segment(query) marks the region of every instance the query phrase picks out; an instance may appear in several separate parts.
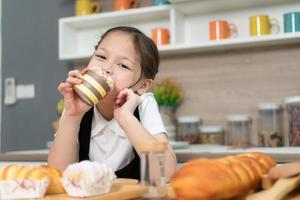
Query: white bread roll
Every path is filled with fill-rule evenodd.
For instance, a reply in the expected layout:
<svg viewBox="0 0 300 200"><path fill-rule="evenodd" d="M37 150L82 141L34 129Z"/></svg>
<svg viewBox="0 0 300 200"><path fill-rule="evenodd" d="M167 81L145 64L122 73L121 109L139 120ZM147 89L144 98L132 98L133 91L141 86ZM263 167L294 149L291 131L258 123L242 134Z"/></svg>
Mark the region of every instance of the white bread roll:
<svg viewBox="0 0 300 200"><path fill-rule="evenodd" d="M107 165L96 162L90 161L83 161L78 163L72 164L67 167L63 174L62 181L64 187L66 191L69 196L78 197L84 197L93 196L109 192L112 185L113 180L115 179L115 175L112 169L107 166Z"/></svg>

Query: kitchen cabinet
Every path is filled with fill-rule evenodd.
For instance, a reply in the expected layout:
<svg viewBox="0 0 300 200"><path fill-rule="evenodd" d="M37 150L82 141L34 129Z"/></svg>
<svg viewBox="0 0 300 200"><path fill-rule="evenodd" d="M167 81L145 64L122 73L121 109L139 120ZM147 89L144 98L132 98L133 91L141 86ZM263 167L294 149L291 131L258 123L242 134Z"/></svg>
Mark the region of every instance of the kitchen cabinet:
<svg viewBox="0 0 300 200"><path fill-rule="evenodd" d="M160 55L180 54L187 53L215 51L221 50L262 46L300 43L300 33L283 33L283 13L300 10L300 2L296 0L269 0L265 1L255 0L250 1L246 0L226 0L226 4L224 0L203 0L199 1L193 0L173 0L171 5L157 6L151 6L123 11L102 13L85 16L78 16L63 18L59 19L59 59L72 61L83 60L87 60L92 54L101 34L105 32L108 28L120 25L134 26L140 29L149 36L151 35L151 29L158 27L167 27L170 31L170 45L159 46ZM278 34L258 37L249 37L249 15L265 14L278 20L281 29ZM218 19L222 19L230 22L236 24L238 31L238 36L235 38L216 41L209 41L209 34L208 21Z"/></svg>

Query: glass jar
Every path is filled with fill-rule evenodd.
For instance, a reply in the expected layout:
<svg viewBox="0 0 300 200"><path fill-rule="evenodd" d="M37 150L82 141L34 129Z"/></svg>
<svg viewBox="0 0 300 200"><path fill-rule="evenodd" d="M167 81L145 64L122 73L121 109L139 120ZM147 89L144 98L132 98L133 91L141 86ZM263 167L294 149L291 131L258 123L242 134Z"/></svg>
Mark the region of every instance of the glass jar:
<svg viewBox="0 0 300 200"><path fill-rule="evenodd" d="M228 133L226 139L226 144L235 147L246 147L250 145L250 140L252 125L252 120L250 116L248 115L229 115L227 119L228 121Z"/></svg>
<svg viewBox="0 0 300 200"><path fill-rule="evenodd" d="M186 141L190 143L196 143L199 132L199 127L202 123L202 120L197 116L179 116L181 117L177 117L177 129L176 140L179 141Z"/></svg>
<svg viewBox="0 0 300 200"><path fill-rule="evenodd" d="M168 140L171 141L175 141L176 133L176 128L175 111L175 107L173 106L159 106L159 110L163 123L168 134Z"/></svg>
<svg viewBox="0 0 300 200"><path fill-rule="evenodd" d="M271 103L259 103L258 106L258 110L259 114L258 119L258 132L259 146L266 147L274 147L283 146L284 142L283 127L283 110L281 105L277 103L269 102Z"/></svg>
<svg viewBox="0 0 300 200"><path fill-rule="evenodd" d="M289 137L288 135L289 141L289 145L292 146L300 146L300 96L295 96L293 97L289 97L285 99L285 103L287 111L288 117Z"/></svg>
<svg viewBox="0 0 300 200"><path fill-rule="evenodd" d="M221 126L201 126L200 129L200 143L205 144L217 144L224 145L224 132Z"/></svg>

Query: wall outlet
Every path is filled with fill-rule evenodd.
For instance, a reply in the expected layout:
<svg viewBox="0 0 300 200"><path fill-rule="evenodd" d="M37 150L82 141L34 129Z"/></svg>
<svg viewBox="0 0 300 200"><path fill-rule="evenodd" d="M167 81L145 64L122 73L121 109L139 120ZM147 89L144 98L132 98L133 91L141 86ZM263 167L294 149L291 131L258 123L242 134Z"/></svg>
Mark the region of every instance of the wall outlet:
<svg viewBox="0 0 300 200"><path fill-rule="evenodd" d="M17 99L31 99L35 97L35 88L34 84L29 84L27 85L17 85L16 89L16 93Z"/></svg>
<svg viewBox="0 0 300 200"><path fill-rule="evenodd" d="M9 77L5 79L4 84L5 95L4 98L4 104L7 105L12 105L16 103L16 87L15 78L11 77Z"/></svg>

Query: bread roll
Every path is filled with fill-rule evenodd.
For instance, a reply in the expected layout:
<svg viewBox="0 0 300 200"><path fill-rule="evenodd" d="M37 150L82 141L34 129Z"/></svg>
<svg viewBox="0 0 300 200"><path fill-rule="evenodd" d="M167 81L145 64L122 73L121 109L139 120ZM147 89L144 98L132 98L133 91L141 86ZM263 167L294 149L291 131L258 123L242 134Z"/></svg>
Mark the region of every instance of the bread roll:
<svg viewBox="0 0 300 200"><path fill-rule="evenodd" d="M0 169L0 199L27 199L40 198L44 196L46 192L47 188L49 184L49 173L43 167L22 166L14 164L9 164Z"/></svg>
<svg viewBox="0 0 300 200"><path fill-rule="evenodd" d="M98 195L108 193L112 185L114 178L115 180L115 175L112 169L103 163L99 163L95 161L90 161L86 160L78 163L71 164L64 170L62 179L62 183L68 195L74 197L86 197Z"/></svg>
<svg viewBox="0 0 300 200"><path fill-rule="evenodd" d="M47 189L46 194L58 194L65 193L64 187L63 186L61 182L62 172L59 170L53 168L47 165L42 165L41 167L46 170L47 170L48 174L50 178L50 183Z"/></svg>
<svg viewBox="0 0 300 200"><path fill-rule="evenodd" d="M46 169L40 167L26 166L22 166L14 164L10 164L5 166L0 170L0 180L23 180L27 179L34 180L39 180L44 179L49 177L47 170L44 170Z"/></svg>
<svg viewBox="0 0 300 200"><path fill-rule="evenodd" d="M258 186L261 180L261 176L268 173L270 169L276 165L276 162L269 156L264 153L247 153L234 156L228 156L223 158L213 159L199 159L190 161L183 165L182 168L177 171L171 180L171 185L175 191L177 199L181 200L209 200L226 199L238 196L246 193Z"/></svg>

